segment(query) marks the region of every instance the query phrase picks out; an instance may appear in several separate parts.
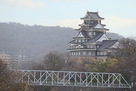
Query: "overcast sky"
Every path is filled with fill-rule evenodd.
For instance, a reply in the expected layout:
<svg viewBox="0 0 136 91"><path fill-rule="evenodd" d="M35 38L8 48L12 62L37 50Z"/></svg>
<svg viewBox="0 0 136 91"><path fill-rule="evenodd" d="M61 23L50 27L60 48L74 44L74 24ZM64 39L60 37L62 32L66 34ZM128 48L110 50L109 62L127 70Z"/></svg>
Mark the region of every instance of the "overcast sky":
<svg viewBox="0 0 136 91"><path fill-rule="evenodd" d="M104 24L106 24L106 28L110 29L110 32L117 33L126 37L135 36L136 36L136 0L0 0L0 22L14 22L31 25L35 25L54 26L59 26L66 27L79 28L78 24L80 24L83 22L79 19L82 17L86 14L87 11L97 12L98 11L100 16L106 19L101 22Z"/></svg>

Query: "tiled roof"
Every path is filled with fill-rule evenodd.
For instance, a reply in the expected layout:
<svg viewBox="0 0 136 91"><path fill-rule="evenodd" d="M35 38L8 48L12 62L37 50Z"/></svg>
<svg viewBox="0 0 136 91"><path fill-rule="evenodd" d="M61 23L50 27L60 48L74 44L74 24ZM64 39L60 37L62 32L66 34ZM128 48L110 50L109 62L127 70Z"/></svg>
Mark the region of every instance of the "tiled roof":
<svg viewBox="0 0 136 91"><path fill-rule="evenodd" d="M87 12L85 17L81 18L82 19L86 18L99 19L105 19L101 17L98 15L98 12Z"/></svg>
<svg viewBox="0 0 136 91"><path fill-rule="evenodd" d="M86 33L85 31L81 31L82 35L86 38L90 38L89 37ZM73 40L68 43L76 44L80 44L74 41L76 40Z"/></svg>
<svg viewBox="0 0 136 91"><path fill-rule="evenodd" d="M101 38L104 33L102 32L101 32L95 36L93 36L95 37L86 42L87 43L91 43L95 42L99 39Z"/></svg>
<svg viewBox="0 0 136 91"><path fill-rule="evenodd" d="M73 40L68 43L73 44L78 44L80 43L76 43L75 40Z"/></svg>
<svg viewBox="0 0 136 91"><path fill-rule="evenodd" d="M98 23L96 26L94 26L93 30L96 31L103 29L101 30L107 30L108 32L109 29L104 28L104 25Z"/></svg>
<svg viewBox="0 0 136 91"><path fill-rule="evenodd" d="M89 37L85 31L81 31L81 32L85 38L88 38Z"/></svg>
<svg viewBox="0 0 136 91"><path fill-rule="evenodd" d="M93 28L103 28L101 29L105 28L100 24L99 23Z"/></svg>
<svg viewBox="0 0 136 91"><path fill-rule="evenodd" d="M104 40L103 39L102 44L98 49L108 49L118 41L119 40Z"/></svg>

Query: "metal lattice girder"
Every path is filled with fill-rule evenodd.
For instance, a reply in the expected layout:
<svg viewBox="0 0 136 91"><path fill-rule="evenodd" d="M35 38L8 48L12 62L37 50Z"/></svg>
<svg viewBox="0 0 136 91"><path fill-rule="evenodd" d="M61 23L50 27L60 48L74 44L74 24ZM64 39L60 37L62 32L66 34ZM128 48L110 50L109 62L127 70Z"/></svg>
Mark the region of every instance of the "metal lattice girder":
<svg viewBox="0 0 136 91"><path fill-rule="evenodd" d="M83 72L67 71L55 71L39 70L23 70L21 71L22 75L21 79L18 81L21 81L27 83L29 85L34 85L57 86L72 86L89 87L102 87L119 88L131 88L131 87L120 73L106 73L90 72Z"/></svg>

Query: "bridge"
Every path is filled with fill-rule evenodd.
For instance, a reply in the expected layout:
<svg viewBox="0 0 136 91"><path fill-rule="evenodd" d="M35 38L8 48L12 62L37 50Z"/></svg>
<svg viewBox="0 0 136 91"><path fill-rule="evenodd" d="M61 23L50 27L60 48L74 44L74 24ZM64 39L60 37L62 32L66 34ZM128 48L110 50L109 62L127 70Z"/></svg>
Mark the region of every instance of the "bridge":
<svg viewBox="0 0 136 91"><path fill-rule="evenodd" d="M21 79L20 77L19 82L23 82L29 85L33 85L50 86L70 86L87 87L100 87L117 88L131 88L131 87L120 73L108 73L92 72L83 72L67 71L57 71L41 70L21 70Z"/></svg>

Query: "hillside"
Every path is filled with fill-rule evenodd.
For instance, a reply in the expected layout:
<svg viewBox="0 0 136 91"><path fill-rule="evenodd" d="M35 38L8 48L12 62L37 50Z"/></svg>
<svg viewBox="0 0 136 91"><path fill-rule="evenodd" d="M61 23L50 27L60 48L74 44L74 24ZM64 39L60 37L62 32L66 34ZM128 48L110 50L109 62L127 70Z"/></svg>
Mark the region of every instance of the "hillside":
<svg viewBox="0 0 136 91"><path fill-rule="evenodd" d="M77 35L77 32L73 30L75 29L62 27L56 26L50 26L52 27L36 25L33 26L25 25L18 23L0 23L0 52L2 53L4 52L13 55L24 55L29 56L36 59L42 58L48 51L58 50L59 51L64 52L67 50L68 46L67 47L68 42L72 40L73 37ZM113 39L117 39L121 38L121 36L117 34L113 33L107 33L108 36Z"/></svg>

